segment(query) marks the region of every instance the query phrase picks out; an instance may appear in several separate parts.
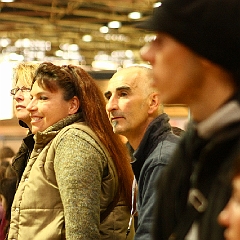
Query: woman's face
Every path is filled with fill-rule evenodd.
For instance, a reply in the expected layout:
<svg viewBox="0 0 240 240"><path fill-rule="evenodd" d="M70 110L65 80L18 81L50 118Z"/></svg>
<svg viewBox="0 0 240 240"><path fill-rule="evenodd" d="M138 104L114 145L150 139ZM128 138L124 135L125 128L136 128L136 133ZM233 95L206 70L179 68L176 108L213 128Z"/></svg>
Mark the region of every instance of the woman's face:
<svg viewBox="0 0 240 240"><path fill-rule="evenodd" d="M224 234L226 240L239 240L240 238L240 174L233 179L233 190L232 195L228 203L221 213L219 215L218 220L221 225L225 227L226 227Z"/></svg>
<svg viewBox="0 0 240 240"><path fill-rule="evenodd" d="M30 102L30 86L26 86L21 80L18 80L13 90L11 91L14 99L14 109L16 117L24 122L30 127L30 124L31 120L29 114L29 113L26 108L27 106Z"/></svg>
<svg viewBox="0 0 240 240"><path fill-rule="evenodd" d="M55 92L51 92L39 86L36 81L33 85L31 92L31 99L32 99L26 109L30 112L32 131L34 134L39 131L42 132L55 123L69 115L76 113L78 109L77 102L78 102L76 97L74 97L68 101L64 100L63 95L63 90L59 89Z"/></svg>

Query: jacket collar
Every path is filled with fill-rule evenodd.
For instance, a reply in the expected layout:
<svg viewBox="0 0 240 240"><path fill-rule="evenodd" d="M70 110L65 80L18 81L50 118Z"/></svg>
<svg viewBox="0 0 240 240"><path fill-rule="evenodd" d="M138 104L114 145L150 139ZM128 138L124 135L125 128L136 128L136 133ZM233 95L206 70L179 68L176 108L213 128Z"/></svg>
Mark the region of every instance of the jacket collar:
<svg viewBox="0 0 240 240"><path fill-rule="evenodd" d="M150 123L138 148L133 154L134 159L136 160L132 162L132 166L137 182L139 179L140 173L145 161L157 146L160 142L164 140L171 130L171 127L169 123L169 118L167 114L163 113L156 118Z"/></svg>
<svg viewBox="0 0 240 240"><path fill-rule="evenodd" d="M240 120L240 106L238 101L234 100L232 100L224 105L220 108L207 119L195 125L196 128L199 136L203 138L208 139L220 130L228 125L239 122Z"/></svg>
<svg viewBox="0 0 240 240"><path fill-rule="evenodd" d="M34 137L35 143L38 144L46 144L50 141L58 134L60 130L69 125L79 121L83 119L83 117L82 113L77 113L72 115L71 115L61 120L49 127L47 129L42 132L37 132Z"/></svg>

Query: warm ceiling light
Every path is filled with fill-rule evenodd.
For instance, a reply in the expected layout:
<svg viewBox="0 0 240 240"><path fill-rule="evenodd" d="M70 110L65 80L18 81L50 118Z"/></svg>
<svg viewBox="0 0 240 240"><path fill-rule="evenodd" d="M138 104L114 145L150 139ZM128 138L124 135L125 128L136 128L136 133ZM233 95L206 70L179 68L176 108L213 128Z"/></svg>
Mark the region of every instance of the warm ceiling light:
<svg viewBox="0 0 240 240"><path fill-rule="evenodd" d="M0 39L0 46L3 47L7 47L11 42L12 41L8 38L4 38Z"/></svg>
<svg viewBox="0 0 240 240"><path fill-rule="evenodd" d="M70 44L69 46L69 50L72 51L78 51L79 50L79 46L76 44Z"/></svg>
<svg viewBox="0 0 240 240"><path fill-rule="evenodd" d="M101 27L100 27L99 31L102 33L108 33L109 29L107 26L103 26Z"/></svg>
<svg viewBox="0 0 240 240"><path fill-rule="evenodd" d="M94 69L101 70L117 70L118 66L119 65L115 62L108 60L95 60L92 62L92 66Z"/></svg>
<svg viewBox="0 0 240 240"><path fill-rule="evenodd" d="M69 45L68 43L63 43L65 44L61 43L59 46L60 49L64 51L68 51Z"/></svg>
<svg viewBox="0 0 240 240"><path fill-rule="evenodd" d="M161 2L157 2L153 4L153 8L156 8L161 6L163 4Z"/></svg>
<svg viewBox="0 0 240 240"><path fill-rule="evenodd" d="M92 40L92 36L90 35L84 35L82 38L83 41L86 42L91 42Z"/></svg>
<svg viewBox="0 0 240 240"><path fill-rule="evenodd" d="M125 56L128 58L133 58L134 56L134 54L132 50L126 50L125 52Z"/></svg>
<svg viewBox="0 0 240 240"><path fill-rule="evenodd" d="M140 19L142 16L143 15L139 12L132 12L128 14L128 18L133 19Z"/></svg>
<svg viewBox="0 0 240 240"><path fill-rule="evenodd" d="M116 29L121 27L121 22L117 21L112 21L108 23L108 27L111 28L112 28Z"/></svg>
<svg viewBox="0 0 240 240"><path fill-rule="evenodd" d="M63 51L61 50L57 50L56 52L55 50L55 55L58 57L62 57L63 55Z"/></svg>
<svg viewBox="0 0 240 240"><path fill-rule="evenodd" d="M1 0L1 2L9 2L7 3L11 2L14 2L16 0Z"/></svg>

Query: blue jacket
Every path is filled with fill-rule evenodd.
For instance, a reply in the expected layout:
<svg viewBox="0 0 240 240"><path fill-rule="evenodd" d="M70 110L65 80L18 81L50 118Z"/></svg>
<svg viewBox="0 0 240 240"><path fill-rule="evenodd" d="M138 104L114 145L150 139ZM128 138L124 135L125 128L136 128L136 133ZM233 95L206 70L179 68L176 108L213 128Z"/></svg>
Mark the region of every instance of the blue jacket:
<svg viewBox="0 0 240 240"><path fill-rule="evenodd" d="M168 163L171 156L178 142L179 137L173 134L169 122L169 118L167 114L163 113L156 118L148 127L142 140L137 150L133 154L136 160L136 161L132 163L132 167L138 184L138 195L137 200L138 220L138 224L135 237L135 240L147 240L151 239L150 234L153 220L154 212L154 203L156 199L156 190L155 192L156 182L157 178L161 173L163 169Z"/></svg>

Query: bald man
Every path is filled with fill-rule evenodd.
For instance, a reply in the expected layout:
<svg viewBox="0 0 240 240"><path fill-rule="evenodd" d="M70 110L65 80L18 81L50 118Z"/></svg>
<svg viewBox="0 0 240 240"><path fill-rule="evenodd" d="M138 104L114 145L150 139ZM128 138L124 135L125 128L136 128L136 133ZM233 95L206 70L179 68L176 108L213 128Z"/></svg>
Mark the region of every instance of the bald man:
<svg viewBox="0 0 240 240"><path fill-rule="evenodd" d="M138 223L136 231L135 240L145 239L151 239L151 229L154 213L153 205L156 199L156 182L157 178L163 169L167 164L177 144L179 137L172 133L172 129L169 123L169 118L167 114L163 112L163 108L159 99L159 93L152 85L153 78L152 71L149 67L141 66L134 66L122 69L115 73L109 81L107 89L105 93L105 97L107 101L106 108L109 119L113 127L115 133L126 137L130 146L133 151L133 159L132 166L138 185L137 207L138 215Z"/></svg>

